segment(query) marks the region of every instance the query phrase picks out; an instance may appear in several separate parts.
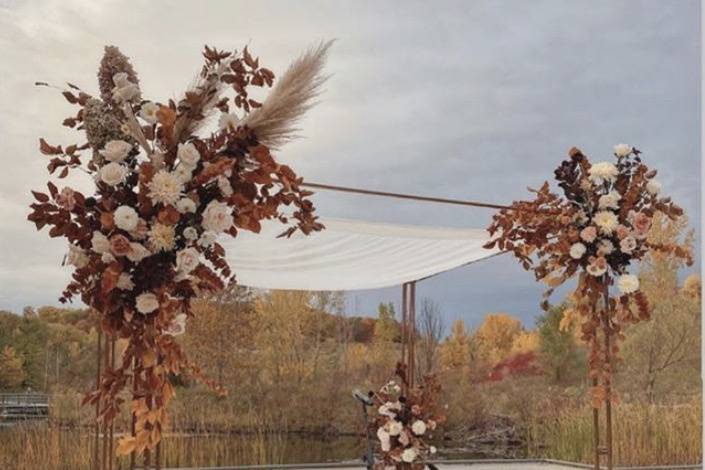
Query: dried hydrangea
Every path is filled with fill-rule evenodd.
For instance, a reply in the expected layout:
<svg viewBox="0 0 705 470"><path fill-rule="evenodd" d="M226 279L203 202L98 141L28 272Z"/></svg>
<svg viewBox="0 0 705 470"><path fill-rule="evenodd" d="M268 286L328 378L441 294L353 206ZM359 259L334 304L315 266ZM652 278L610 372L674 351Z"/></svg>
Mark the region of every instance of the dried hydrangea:
<svg viewBox="0 0 705 470"><path fill-rule="evenodd" d="M94 150L93 160L96 165L100 166L103 162L103 158L96 149L103 149L108 142L115 140L125 141L131 143L135 141L132 138L123 132L120 121L112 112L111 108L104 102L98 99L93 98L88 100L83 110L84 125L88 142Z"/></svg>

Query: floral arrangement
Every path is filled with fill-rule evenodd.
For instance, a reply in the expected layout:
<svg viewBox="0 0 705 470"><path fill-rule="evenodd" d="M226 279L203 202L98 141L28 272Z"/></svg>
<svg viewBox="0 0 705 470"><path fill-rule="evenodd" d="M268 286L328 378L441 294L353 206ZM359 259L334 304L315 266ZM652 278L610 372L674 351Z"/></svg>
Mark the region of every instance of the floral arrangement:
<svg viewBox="0 0 705 470"><path fill-rule="evenodd" d="M657 172L643 163L640 151L626 144L614 146L614 160L593 163L577 148L571 149L568 157L555 171L555 178L563 193L562 197L551 192L547 181L539 190L532 190L536 195L533 200L516 202L495 214L488 230L492 237L485 247L511 251L524 267L549 286L542 305L547 308L550 294L567 280L578 276L577 287L573 294L575 307L572 312L580 319L582 339L590 345L590 374L596 384L592 390L592 403L597 409L603 401L616 399L610 386L612 368L611 355L618 351L616 340L624 339L625 325L649 319L649 307L646 297L639 289L639 278L629 270L650 251L668 252L691 263L691 254L684 246L651 242L648 237L655 213L660 212L674 220L684 212L668 198L661 196L661 185L655 178Z"/></svg>
<svg viewBox="0 0 705 470"><path fill-rule="evenodd" d="M128 343L119 363L103 372L98 388L86 396L85 402L100 403L99 416L104 423L110 423L124 400L117 395L131 383L132 397L131 408L136 417L136 435L121 438L118 453L141 452L156 446L167 421L166 408L174 392L168 375L185 372L215 387L186 356L173 337L184 332L186 319L192 316L190 305L195 296L217 291L236 279L217 238L227 235L235 237L240 230L259 231L261 220L276 219L289 226L281 236L288 236L300 229L305 234L323 229L299 177L288 166L277 163L270 151L295 136L294 124L311 105L325 79L321 73L330 42L308 51L293 63L262 104L250 96L251 87L273 87L274 75L245 49L240 52L227 52L205 47L203 68L181 100L161 103L143 98L138 77L129 60L115 47L106 47L98 74L100 97L92 96L70 83L62 95L79 108L77 114L64 120L63 125L84 132L87 143L56 147L40 139L40 152L49 157L48 170L62 179L75 169L92 177L96 191L88 196L70 187L59 188L49 181L48 192L32 191L36 201L28 218L39 229L50 227L49 236L68 239L68 253L64 262L74 267L73 276L60 299L63 303L77 296L100 314L102 330L112 338L126 338ZM211 116L218 114L218 128L213 133L205 130Z"/></svg>
<svg viewBox="0 0 705 470"><path fill-rule="evenodd" d="M374 467L381 470L408 469L423 469L428 458L436 452L436 448L428 443L437 427L445 421L445 417L437 413L435 400L441 388L435 376L425 376L420 386L410 389L408 393L402 393L402 387L394 381L387 382L377 393L369 392L378 407L376 417L370 424L370 431L376 434L380 444L378 454L379 461ZM402 383L405 376L401 372Z"/></svg>

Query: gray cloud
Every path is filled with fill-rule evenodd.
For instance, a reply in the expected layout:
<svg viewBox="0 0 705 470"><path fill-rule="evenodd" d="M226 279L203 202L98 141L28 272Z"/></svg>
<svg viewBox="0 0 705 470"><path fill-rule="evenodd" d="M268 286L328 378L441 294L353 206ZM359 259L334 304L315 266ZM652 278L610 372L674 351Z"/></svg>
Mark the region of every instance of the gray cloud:
<svg viewBox="0 0 705 470"><path fill-rule="evenodd" d="M305 138L286 147L279 155L309 180L423 194L506 202L526 196L525 186L541 184L573 144L595 158L609 159L612 145L624 141L640 147L650 165L659 168L664 187L687 211L695 227L700 220L700 7L698 1L553 1L333 2L215 1L204 4L151 1L124 2L46 1L29 2L0 1L0 79L0 127L4 142L0 213L4 224L0 239L0 308L19 310L23 305L54 303L69 274L58 266L66 246L34 230L25 220L30 189L43 185L45 162L36 149L39 134L54 142L69 142L76 138L58 124L72 109L52 90L33 88L33 81L72 82L95 92L95 70L105 43L118 44L132 59L140 74L144 94L158 100L178 96L198 69L203 43L229 48L247 43L273 71L281 71L300 50L321 39L338 38L328 67L332 75L322 102L302 123ZM529 325L535 316L542 287L505 256L447 273L419 284L419 294L439 300L448 318L476 323L486 311L507 311L518 315ZM320 192L315 198L322 215L405 223L459 226L485 226L491 214L485 211ZM349 293L349 310L371 312L378 301L399 299L398 289ZM71 184L86 185L77 178Z"/></svg>

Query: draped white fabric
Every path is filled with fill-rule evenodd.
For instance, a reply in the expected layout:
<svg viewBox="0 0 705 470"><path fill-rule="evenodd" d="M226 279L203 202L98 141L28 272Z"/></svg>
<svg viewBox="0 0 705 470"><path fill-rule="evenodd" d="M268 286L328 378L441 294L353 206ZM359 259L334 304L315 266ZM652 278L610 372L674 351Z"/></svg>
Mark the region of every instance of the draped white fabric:
<svg viewBox="0 0 705 470"><path fill-rule="evenodd" d="M306 236L298 232L290 238L275 238L283 229L283 225L275 223L264 224L260 235L242 231L235 239L220 240L228 255L228 261L236 274L238 283L250 287L273 289L312 290L348 290L382 288L419 280L492 256L499 251L483 249L482 245L488 240L487 231L480 229L461 229L375 223L340 219L324 219L325 230Z"/></svg>

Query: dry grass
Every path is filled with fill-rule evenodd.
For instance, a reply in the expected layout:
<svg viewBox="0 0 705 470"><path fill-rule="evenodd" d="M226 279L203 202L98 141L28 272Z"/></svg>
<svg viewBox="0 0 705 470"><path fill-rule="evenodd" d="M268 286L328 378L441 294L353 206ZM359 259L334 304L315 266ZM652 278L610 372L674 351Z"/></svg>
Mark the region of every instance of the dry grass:
<svg viewBox="0 0 705 470"><path fill-rule="evenodd" d="M631 465L635 466L658 465L692 464L702 462L702 405L698 399L689 404L669 406L626 404L616 406L613 422L615 464L620 465ZM542 422L534 421L529 428L529 451L530 455L587 463L592 462L593 448L592 410L586 407L578 410L566 411L556 418Z"/></svg>

